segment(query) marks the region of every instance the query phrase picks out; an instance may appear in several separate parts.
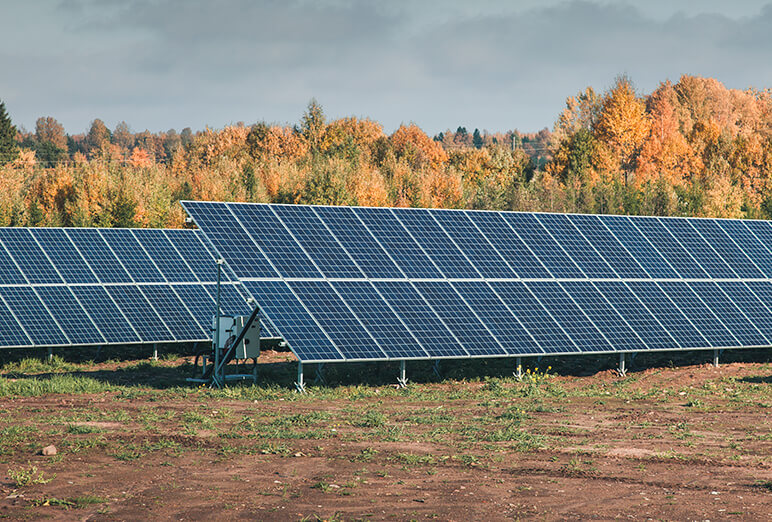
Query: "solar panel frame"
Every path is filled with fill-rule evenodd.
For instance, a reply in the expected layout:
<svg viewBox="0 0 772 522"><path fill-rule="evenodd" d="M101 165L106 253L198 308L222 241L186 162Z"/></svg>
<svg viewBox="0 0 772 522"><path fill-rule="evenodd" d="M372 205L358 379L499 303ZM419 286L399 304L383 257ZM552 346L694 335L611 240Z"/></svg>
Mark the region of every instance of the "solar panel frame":
<svg viewBox="0 0 772 522"><path fill-rule="evenodd" d="M60 275L46 254L40 247L28 228L0 228L0 240L22 274L25 280L31 284L59 284L64 282Z"/></svg>

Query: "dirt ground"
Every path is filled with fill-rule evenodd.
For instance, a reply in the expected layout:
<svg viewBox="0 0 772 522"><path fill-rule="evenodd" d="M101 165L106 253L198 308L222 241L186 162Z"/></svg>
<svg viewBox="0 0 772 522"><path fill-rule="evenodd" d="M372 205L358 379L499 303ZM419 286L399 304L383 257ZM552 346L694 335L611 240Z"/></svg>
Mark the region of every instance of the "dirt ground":
<svg viewBox="0 0 772 522"><path fill-rule="evenodd" d="M357 383L320 386L301 396L285 387L269 385L214 392L192 387L129 386L97 379L106 389L94 391L77 380L119 372L122 363L89 364L78 372L4 372L9 387L0 398L0 515L11 519L112 520L510 520L514 519L751 520L772 520L772 365L754 361L725 364L718 368L705 364L643 369L622 378L609 369L590 375L551 375L534 369L522 383L510 377L428 380L399 391L389 384ZM22 383L75 374L75 389L67 393L30 392ZM183 372L186 358L140 368L146 374L155 368ZM284 354L266 360L284 373L294 370ZM39 450L50 443L58 447L56 456L42 456Z"/></svg>

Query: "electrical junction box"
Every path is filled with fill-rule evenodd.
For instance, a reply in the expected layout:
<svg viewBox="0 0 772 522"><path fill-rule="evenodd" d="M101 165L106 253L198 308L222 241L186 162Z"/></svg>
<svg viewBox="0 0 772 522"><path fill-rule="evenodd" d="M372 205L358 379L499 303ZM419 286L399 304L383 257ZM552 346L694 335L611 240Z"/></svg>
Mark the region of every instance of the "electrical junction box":
<svg viewBox="0 0 772 522"><path fill-rule="evenodd" d="M218 329L217 318L213 317L213 323L212 327L217 346L223 350L227 350L240 334L249 318L249 316L220 316ZM236 348L233 358L240 359L258 358L260 354L260 322L257 318L249 328L242 341Z"/></svg>

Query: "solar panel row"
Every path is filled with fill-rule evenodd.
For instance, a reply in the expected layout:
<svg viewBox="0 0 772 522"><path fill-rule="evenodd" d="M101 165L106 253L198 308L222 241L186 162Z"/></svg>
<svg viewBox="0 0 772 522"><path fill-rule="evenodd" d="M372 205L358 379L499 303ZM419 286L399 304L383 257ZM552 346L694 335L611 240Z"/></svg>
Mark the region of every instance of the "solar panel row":
<svg viewBox="0 0 772 522"><path fill-rule="evenodd" d="M302 362L552 354L772 345L768 319L772 318L772 250L772 226L765 222L671 218L517 213L509 212L371 208L184 202L185 208L265 312Z"/></svg>
<svg viewBox="0 0 772 522"><path fill-rule="evenodd" d="M198 232L189 230L20 228L0 228L0 347L149 343L208 340L216 301L216 260ZM239 283L226 273L221 298L223 312L227 314L248 314L251 310Z"/></svg>

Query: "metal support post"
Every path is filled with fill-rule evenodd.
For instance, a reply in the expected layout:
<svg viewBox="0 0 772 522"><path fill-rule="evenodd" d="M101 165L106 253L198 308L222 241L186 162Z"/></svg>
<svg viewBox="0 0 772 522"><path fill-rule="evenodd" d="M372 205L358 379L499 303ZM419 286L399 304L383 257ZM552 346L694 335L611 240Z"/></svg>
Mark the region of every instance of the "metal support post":
<svg viewBox="0 0 772 522"><path fill-rule="evenodd" d="M400 360L400 367L398 379L397 381L400 388L407 388L406 368L406 364L405 360Z"/></svg>
<svg viewBox="0 0 772 522"><path fill-rule="evenodd" d="M715 349L713 352L713 366L716 368L720 367L719 366L719 356L720 354L718 349Z"/></svg>
<svg viewBox="0 0 772 522"><path fill-rule="evenodd" d="M620 353L619 363L617 371L621 377L625 377L626 375L627 370L626 365L626 354L624 353Z"/></svg>
<svg viewBox="0 0 772 522"><path fill-rule="evenodd" d="M297 380L295 384L296 390L297 392L302 393L306 393L306 388L304 380L303 363L299 361L298 363L298 367Z"/></svg>
<svg viewBox="0 0 772 522"><path fill-rule="evenodd" d="M52 363L53 361L53 348L51 347L48 348L48 353L47 357L48 363Z"/></svg>
<svg viewBox="0 0 772 522"><path fill-rule="evenodd" d="M157 344L153 344L153 352L152 359L155 361L159 360L158 359L158 353Z"/></svg>
<svg viewBox="0 0 772 522"><path fill-rule="evenodd" d="M217 289L216 300L215 321L214 323L215 329L213 337L213 349L214 355L213 370L211 376L212 382L210 386L220 388L225 384L220 378L220 327L221 305L221 283L222 265L224 261L221 258L216 261L217 267Z"/></svg>
<svg viewBox="0 0 772 522"><path fill-rule="evenodd" d="M516 371L512 374L516 377L517 381L521 382L523 379L523 375L521 357L516 357Z"/></svg>
<svg viewBox="0 0 772 522"><path fill-rule="evenodd" d="M433 365L433 372L437 377L441 379L442 377L440 370L440 360L436 360Z"/></svg>
<svg viewBox="0 0 772 522"><path fill-rule="evenodd" d="M318 363L316 366L316 374L314 383L317 384L325 385L327 384L326 380L324 376L324 363Z"/></svg>

